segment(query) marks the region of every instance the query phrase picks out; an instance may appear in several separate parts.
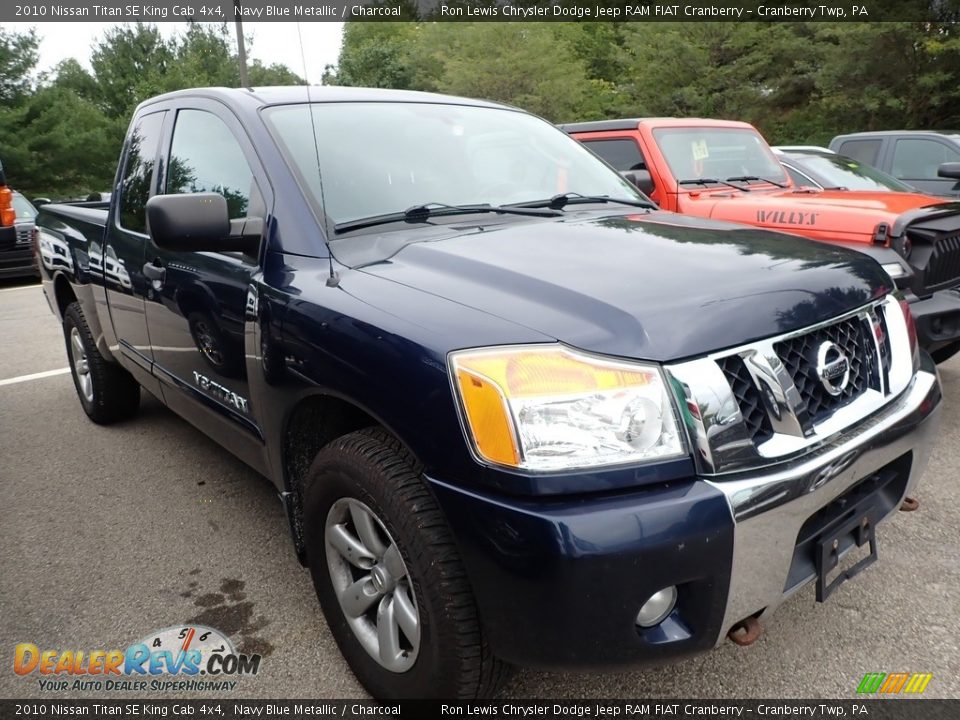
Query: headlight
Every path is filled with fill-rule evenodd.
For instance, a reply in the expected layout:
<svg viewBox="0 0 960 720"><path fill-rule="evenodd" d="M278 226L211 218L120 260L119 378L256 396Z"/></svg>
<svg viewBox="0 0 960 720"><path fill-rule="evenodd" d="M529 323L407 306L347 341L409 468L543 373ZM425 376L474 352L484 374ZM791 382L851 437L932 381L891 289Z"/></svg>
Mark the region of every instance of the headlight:
<svg viewBox="0 0 960 720"><path fill-rule="evenodd" d="M894 281L900 278L906 277L908 274L901 264L897 263L886 263L881 265L883 269Z"/></svg>
<svg viewBox="0 0 960 720"><path fill-rule="evenodd" d="M591 467L681 456L685 453L666 386L658 365L609 361L557 346L526 346L463 351L450 354L452 375L467 431L478 455L490 463L541 471Z"/></svg>

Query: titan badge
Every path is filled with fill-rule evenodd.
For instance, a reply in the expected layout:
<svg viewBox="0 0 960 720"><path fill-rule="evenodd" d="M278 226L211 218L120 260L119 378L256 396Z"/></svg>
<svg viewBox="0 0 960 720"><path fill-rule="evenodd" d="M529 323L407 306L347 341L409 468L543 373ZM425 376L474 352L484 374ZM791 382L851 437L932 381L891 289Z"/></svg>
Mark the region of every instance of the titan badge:
<svg viewBox="0 0 960 720"><path fill-rule="evenodd" d="M237 394L228 388L195 371L193 372L196 385L202 390L208 394L244 413L248 413L248 402L246 398Z"/></svg>

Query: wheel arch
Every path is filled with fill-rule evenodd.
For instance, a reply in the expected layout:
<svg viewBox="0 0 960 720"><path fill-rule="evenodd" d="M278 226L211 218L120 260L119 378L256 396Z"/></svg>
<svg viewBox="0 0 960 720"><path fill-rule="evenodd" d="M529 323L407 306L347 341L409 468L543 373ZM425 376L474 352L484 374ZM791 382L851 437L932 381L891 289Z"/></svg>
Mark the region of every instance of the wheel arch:
<svg viewBox="0 0 960 720"><path fill-rule="evenodd" d="M54 291L54 297L60 319L62 320L66 309L69 304L78 301L77 295L68 279L64 273L58 272L54 277L53 285Z"/></svg>
<svg viewBox="0 0 960 720"><path fill-rule="evenodd" d="M359 404L342 396L319 390L299 399L286 415L282 433L282 464L284 491L283 495L296 553L301 564L306 565L306 552L303 531L302 500L303 484L313 461L322 448L338 438L361 429L376 427L388 433L400 443L421 466L417 455L403 437L380 418Z"/></svg>

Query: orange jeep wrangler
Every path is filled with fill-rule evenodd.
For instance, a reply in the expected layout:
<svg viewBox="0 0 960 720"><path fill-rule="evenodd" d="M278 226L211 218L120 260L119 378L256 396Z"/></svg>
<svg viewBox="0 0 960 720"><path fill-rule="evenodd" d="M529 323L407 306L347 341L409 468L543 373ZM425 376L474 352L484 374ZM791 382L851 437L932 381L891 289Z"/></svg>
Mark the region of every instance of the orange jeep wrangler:
<svg viewBox="0 0 960 720"><path fill-rule="evenodd" d="M921 344L940 363L960 350L960 204L917 193L823 190L794 186L763 137L749 123L699 119L653 118L614 120L569 124L560 126L629 179L661 207L671 211L790 232L817 240L850 247L875 257L910 301Z"/></svg>

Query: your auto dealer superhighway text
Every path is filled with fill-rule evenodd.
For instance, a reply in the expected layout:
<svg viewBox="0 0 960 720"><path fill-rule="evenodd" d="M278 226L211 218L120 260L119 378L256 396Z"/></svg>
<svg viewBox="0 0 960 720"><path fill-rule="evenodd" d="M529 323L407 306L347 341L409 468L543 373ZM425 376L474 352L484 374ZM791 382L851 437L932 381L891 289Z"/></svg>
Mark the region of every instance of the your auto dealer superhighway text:
<svg viewBox="0 0 960 720"><path fill-rule="evenodd" d="M497 716L526 718L538 716L605 717L643 715L688 717L693 716L726 716L741 717L744 713L744 707L708 704L624 704L614 705L592 704L521 704L504 703L490 704L441 705L441 715ZM761 704L751 708L751 715L768 717L819 716L843 716L848 713L843 706L823 704L803 706L785 704L779 705ZM857 715L857 705L853 712Z"/></svg>

